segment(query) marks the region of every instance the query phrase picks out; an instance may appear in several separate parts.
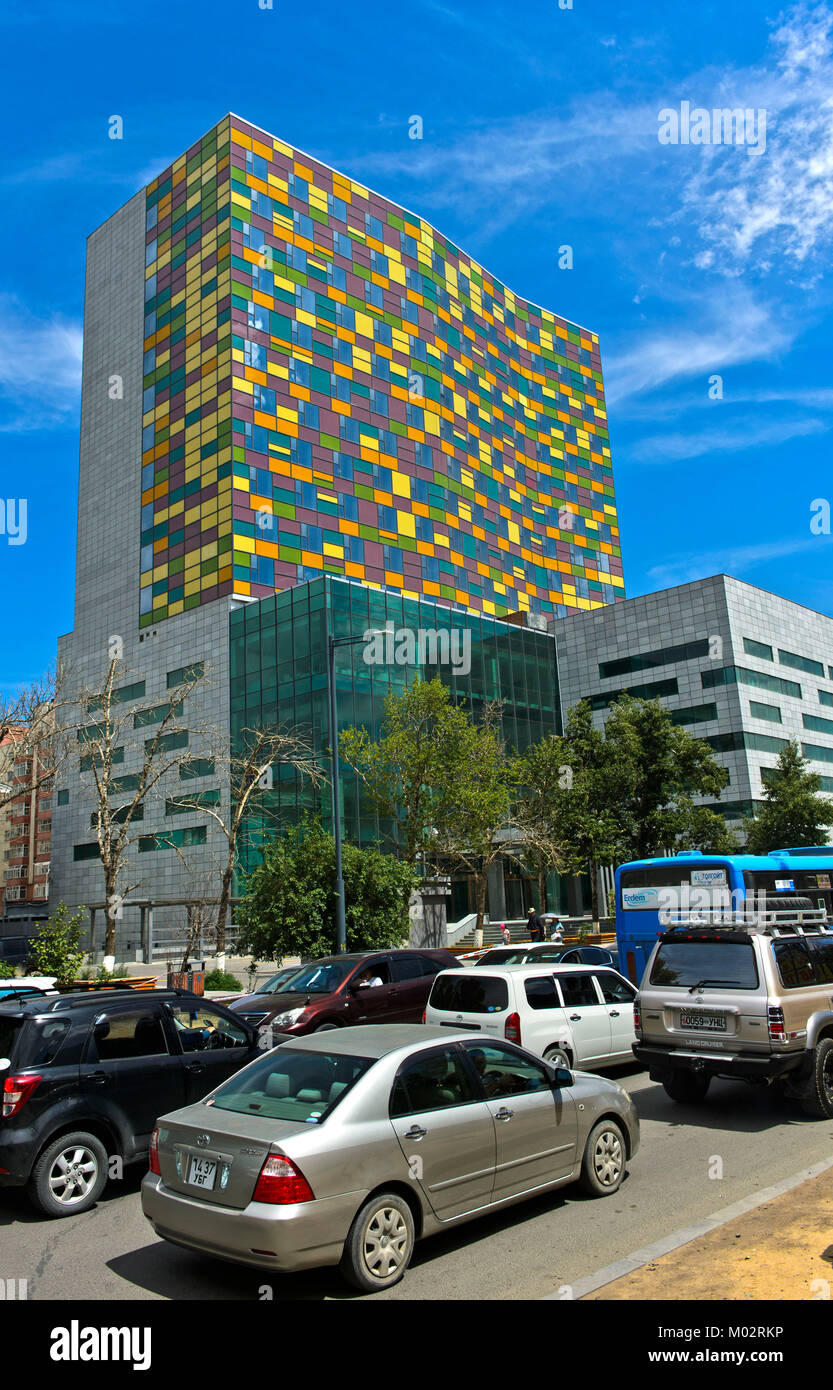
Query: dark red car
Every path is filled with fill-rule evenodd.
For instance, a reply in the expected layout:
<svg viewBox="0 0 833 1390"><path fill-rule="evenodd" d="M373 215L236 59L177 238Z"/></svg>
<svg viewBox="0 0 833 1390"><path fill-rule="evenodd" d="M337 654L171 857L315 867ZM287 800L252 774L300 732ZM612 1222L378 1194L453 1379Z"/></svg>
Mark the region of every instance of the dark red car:
<svg viewBox="0 0 833 1390"><path fill-rule="evenodd" d="M308 964L275 992L269 995L253 994L242 997L228 1007L259 1028L267 1026L284 1034L300 1035L334 1027L374 1023L421 1022L435 974L458 965L456 957L445 949L407 949L332 955Z"/></svg>

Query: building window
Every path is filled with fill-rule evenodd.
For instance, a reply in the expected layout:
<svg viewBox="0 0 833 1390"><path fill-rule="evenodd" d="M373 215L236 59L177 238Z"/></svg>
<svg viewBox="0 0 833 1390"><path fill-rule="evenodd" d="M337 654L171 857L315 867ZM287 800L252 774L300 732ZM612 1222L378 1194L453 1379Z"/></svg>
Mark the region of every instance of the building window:
<svg viewBox="0 0 833 1390"><path fill-rule="evenodd" d="M69 789L62 789L57 792L57 805L65 805L69 803Z"/></svg>
<svg viewBox="0 0 833 1390"><path fill-rule="evenodd" d="M111 704L128 702L144 696L146 691L145 681L141 680L113 690L110 697ZM88 701L87 708L90 713L102 708L104 704L103 698L97 697Z"/></svg>
<svg viewBox="0 0 833 1390"><path fill-rule="evenodd" d="M774 656L772 647L764 643L744 637L743 641L744 651L748 654L763 660L774 661Z"/></svg>
<svg viewBox="0 0 833 1390"><path fill-rule="evenodd" d="M167 688L171 689L183 684L193 682L204 675L205 668L204 661L200 660L168 672L166 679Z"/></svg>
<svg viewBox="0 0 833 1390"><path fill-rule="evenodd" d="M705 638L700 640L599 663L599 676L603 679L667 664L686 661L709 655L710 648L709 638Z"/></svg>
<svg viewBox="0 0 833 1390"><path fill-rule="evenodd" d="M215 770L214 759L195 757L181 761L179 767L179 774L180 780L188 780L213 775Z"/></svg>
<svg viewBox="0 0 833 1390"><path fill-rule="evenodd" d="M179 701L147 708L137 712L133 718L133 727L136 729L154 724L161 723L172 714L178 716L182 714L183 702Z"/></svg>
<svg viewBox="0 0 833 1390"><path fill-rule="evenodd" d="M804 728L812 731L833 734L833 720L827 719L817 716L803 714L802 719Z"/></svg>
<svg viewBox="0 0 833 1390"><path fill-rule="evenodd" d="M765 703L758 702L750 700L750 712L753 718L762 719L771 722L782 723L781 711L778 707Z"/></svg>
<svg viewBox="0 0 833 1390"><path fill-rule="evenodd" d="M824 677L825 671L823 663L814 660L782 649L778 649L778 658L780 663L811 674Z"/></svg>
<svg viewBox="0 0 833 1390"><path fill-rule="evenodd" d="M643 699L652 699L679 694L677 678L671 678L665 680L620 689L604 693L599 693L588 697L592 710L603 710L618 699L620 695L624 694Z"/></svg>
<svg viewBox="0 0 833 1390"><path fill-rule="evenodd" d="M193 812L208 806L214 807L220 804L220 789L211 789L165 800L165 816L171 816Z"/></svg>
<svg viewBox="0 0 833 1390"><path fill-rule="evenodd" d="M710 688L720 685L729 685L738 683L766 690L786 696L802 699L802 691L801 684L771 675L736 666L729 666L701 672L701 681L703 688Z"/></svg>
<svg viewBox="0 0 833 1390"><path fill-rule="evenodd" d="M189 736L187 731L174 731L157 738L145 740L145 753L151 753L155 746L157 752L167 752L188 746Z"/></svg>
<svg viewBox="0 0 833 1390"><path fill-rule="evenodd" d="M185 846L194 846L206 844L207 833L205 825L140 837L138 842L139 852L152 852L172 849Z"/></svg>
<svg viewBox="0 0 833 1390"><path fill-rule="evenodd" d="M73 847L73 858L75 862L99 858L99 847L97 842L86 843L78 844Z"/></svg>

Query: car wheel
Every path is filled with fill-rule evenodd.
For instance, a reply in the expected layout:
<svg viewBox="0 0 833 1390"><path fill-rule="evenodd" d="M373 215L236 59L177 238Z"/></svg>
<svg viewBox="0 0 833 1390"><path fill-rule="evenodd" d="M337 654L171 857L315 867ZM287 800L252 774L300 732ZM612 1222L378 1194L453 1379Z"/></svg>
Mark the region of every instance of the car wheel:
<svg viewBox="0 0 833 1390"><path fill-rule="evenodd" d="M346 1241L340 1267L343 1277L352 1285L366 1293L389 1288L402 1278L411 1260L415 1242L415 1223L409 1204L403 1197L393 1193L382 1193L368 1200L361 1209L354 1220Z"/></svg>
<svg viewBox="0 0 833 1390"><path fill-rule="evenodd" d="M325 1022L313 1030L315 1032L328 1031L337 1029L340 1026L331 1022Z"/></svg>
<svg viewBox="0 0 833 1390"><path fill-rule="evenodd" d="M663 1082L664 1089L670 1098L680 1103L697 1103L704 1099L709 1088L711 1078L707 1075L697 1074L685 1071L674 1071Z"/></svg>
<svg viewBox="0 0 833 1390"><path fill-rule="evenodd" d="M571 1055L567 1049L557 1045L553 1045L545 1050L543 1058L554 1066L572 1069L573 1065Z"/></svg>
<svg viewBox="0 0 833 1390"><path fill-rule="evenodd" d="M622 1130L615 1121L606 1119L599 1122L590 1133L585 1148L579 1182L582 1190L592 1196L606 1196L617 1192L624 1175L626 1151Z"/></svg>
<svg viewBox="0 0 833 1390"><path fill-rule="evenodd" d="M28 1196L36 1209L50 1217L63 1217L87 1210L97 1201L107 1181L107 1153L99 1139L87 1132L74 1132L62 1136L44 1149L35 1163L27 1187Z"/></svg>
<svg viewBox="0 0 833 1390"><path fill-rule="evenodd" d="M833 1118L833 1039L825 1037L818 1042L814 1051L813 1068L807 1093L802 1099L802 1108L806 1114L819 1118Z"/></svg>

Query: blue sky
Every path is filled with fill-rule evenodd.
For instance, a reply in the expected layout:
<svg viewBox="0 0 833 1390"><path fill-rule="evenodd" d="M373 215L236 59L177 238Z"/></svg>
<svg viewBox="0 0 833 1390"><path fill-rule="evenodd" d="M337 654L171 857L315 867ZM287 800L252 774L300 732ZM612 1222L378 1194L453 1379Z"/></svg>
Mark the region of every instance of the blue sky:
<svg viewBox="0 0 833 1390"><path fill-rule="evenodd" d="M832 537L811 531L812 502L833 496L831 463L833 300L828 266L833 235L833 10L829 4L769 5L766 0L676 6L601 0L453 3L286 5L285 0L202 0L198 6L178 0L33 0L0 23L6 59L0 103L6 146L0 170L0 498L28 498L27 541L15 547L0 533L0 581L4 598L0 690L36 676L53 659L57 635L72 628L84 247L87 234L230 109L419 212L517 292L599 333L606 381L628 596L723 571L833 615ZM766 112L766 143L759 155L740 145L660 144L658 113L686 101L703 108L743 106ZM124 140L108 139L108 118L123 116ZM408 139L409 117L423 118L423 140ZM558 248L572 246L573 269L558 269ZM714 399L714 376L722 378L722 399Z"/></svg>

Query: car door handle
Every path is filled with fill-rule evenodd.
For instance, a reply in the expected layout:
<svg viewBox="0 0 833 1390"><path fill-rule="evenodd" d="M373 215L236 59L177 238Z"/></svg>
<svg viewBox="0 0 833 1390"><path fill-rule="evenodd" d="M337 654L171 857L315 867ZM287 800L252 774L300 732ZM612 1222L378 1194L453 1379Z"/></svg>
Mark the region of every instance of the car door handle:
<svg viewBox="0 0 833 1390"><path fill-rule="evenodd" d="M201 1063L191 1063L186 1066L186 1071L193 1073L201 1073L204 1069Z"/></svg>
<svg viewBox="0 0 833 1390"><path fill-rule="evenodd" d="M427 1132L425 1128L420 1127L414 1124L404 1135L405 1138L417 1141L426 1135Z"/></svg>
<svg viewBox="0 0 833 1390"><path fill-rule="evenodd" d="M576 1021L580 1020L582 1016L579 1014L573 1014L569 1016L571 1021Z"/></svg>
<svg viewBox="0 0 833 1390"><path fill-rule="evenodd" d="M87 1079L92 1083L98 1085L102 1085L107 1083L109 1079L107 1074L103 1070L89 1074Z"/></svg>
<svg viewBox="0 0 833 1390"><path fill-rule="evenodd" d="M614 1018L620 1016L619 1011L615 1010L611 1010L609 1016Z"/></svg>
<svg viewBox="0 0 833 1390"><path fill-rule="evenodd" d="M495 1119L502 1121L508 1121L513 1117L514 1111L503 1106L500 1111L496 1112Z"/></svg>

